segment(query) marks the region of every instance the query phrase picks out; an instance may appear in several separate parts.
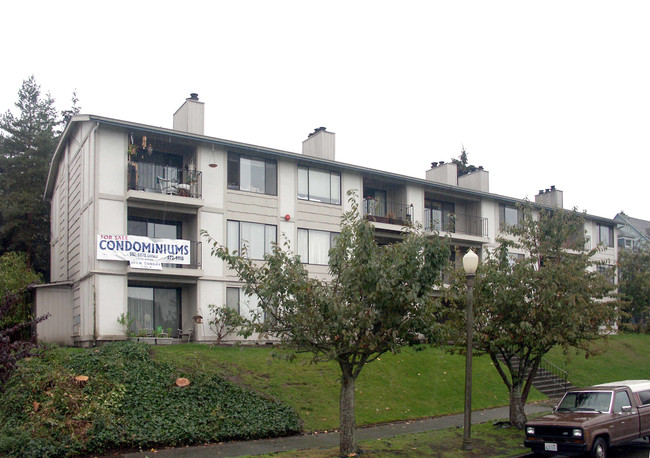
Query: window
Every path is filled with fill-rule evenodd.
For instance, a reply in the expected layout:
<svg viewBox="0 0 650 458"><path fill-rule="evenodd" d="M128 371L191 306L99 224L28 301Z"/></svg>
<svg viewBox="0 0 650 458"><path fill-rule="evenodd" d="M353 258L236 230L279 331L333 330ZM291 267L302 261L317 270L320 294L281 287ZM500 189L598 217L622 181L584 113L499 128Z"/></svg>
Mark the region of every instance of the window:
<svg viewBox="0 0 650 458"><path fill-rule="evenodd" d="M607 247L614 247L614 230L612 226L598 224L598 231L599 243Z"/></svg>
<svg viewBox="0 0 650 458"><path fill-rule="evenodd" d="M629 406L628 407L632 405L628 396L627 392L623 391L618 391L615 396L614 413L618 413L622 412L622 407L627 406Z"/></svg>
<svg viewBox="0 0 650 458"><path fill-rule="evenodd" d="M181 292L180 288L168 288L150 287L128 286L128 312L133 321L131 325L131 331L136 332L140 330L155 330L160 326L165 333L170 327L174 334L178 329L182 329L181 324Z"/></svg>
<svg viewBox="0 0 650 458"><path fill-rule="evenodd" d="M518 226L521 222L522 216L516 206L501 204L499 206L499 220L500 226Z"/></svg>
<svg viewBox="0 0 650 458"><path fill-rule="evenodd" d="M525 254L509 252L507 253L508 261L508 262L511 266L515 264L519 261L525 258Z"/></svg>
<svg viewBox="0 0 650 458"><path fill-rule="evenodd" d="M166 221L133 217L129 217L127 225L127 234L154 238L173 239L179 239L181 236L181 222L173 221Z"/></svg>
<svg viewBox="0 0 650 458"><path fill-rule="evenodd" d="M237 311L241 316L247 319L253 319L258 312L259 304L259 298L255 295L249 296L245 295L239 287L226 287L226 305L227 307ZM261 317L266 321L266 313L263 313Z"/></svg>
<svg viewBox="0 0 650 458"><path fill-rule="evenodd" d="M227 247L231 252L236 250L240 253L245 246L247 253L247 257L254 259L263 259L265 254L271 253L272 249L272 243L276 241L276 226L256 223L243 222L228 220L227 225Z"/></svg>
<svg viewBox="0 0 650 458"><path fill-rule="evenodd" d="M298 253L303 263L310 264L327 265L329 261L329 250L335 245L335 237L339 234L331 232L305 229L298 229Z"/></svg>
<svg viewBox="0 0 650 458"><path fill-rule="evenodd" d="M597 272L598 272L604 275L608 279L611 284L615 284L616 271L614 266L610 265L598 265L597 268Z"/></svg>
<svg viewBox="0 0 650 458"><path fill-rule="evenodd" d="M234 310L240 315L240 298L239 300L240 289L236 287L226 287L226 306Z"/></svg>
<svg viewBox="0 0 650 458"><path fill-rule="evenodd" d="M386 199L387 195L385 190L380 190L369 188L364 188L363 204L364 206L363 210L365 215L370 215L380 217L385 217L387 213L387 201Z"/></svg>
<svg viewBox="0 0 650 458"><path fill-rule="evenodd" d="M256 158L249 156L229 152L228 156L227 177L228 189L232 189L272 195L277 195L277 165L275 160Z"/></svg>
<svg viewBox="0 0 650 458"><path fill-rule="evenodd" d="M341 201L340 174L336 172L331 172L299 166L298 169L298 198L305 200L340 205Z"/></svg>
<svg viewBox="0 0 650 458"><path fill-rule="evenodd" d="M455 232L454 216L455 208L455 204L451 202L442 202L429 199L425 199L425 230L435 230L440 231Z"/></svg>
<svg viewBox="0 0 650 458"><path fill-rule="evenodd" d="M634 247L634 240L629 238L624 237L620 237L619 236L618 241L619 248L633 249Z"/></svg>
<svg viewBox="0 0 650 458"><path fill-rule="evenodd" d="M129 217L127 223L127 234L131 235L162 239L169 239L176 240L181 239L182 229L182 223L178 221L167 221L134 217ZM163 263L162 267L181 267L181 264Z"/></svg>
<svg viewBox="0 0 650 458"><path fill-rule="evenodd" d="M638 394L641 406L642 405L650 405L650 390L643 390L645 391L640 391Z"/></svg>

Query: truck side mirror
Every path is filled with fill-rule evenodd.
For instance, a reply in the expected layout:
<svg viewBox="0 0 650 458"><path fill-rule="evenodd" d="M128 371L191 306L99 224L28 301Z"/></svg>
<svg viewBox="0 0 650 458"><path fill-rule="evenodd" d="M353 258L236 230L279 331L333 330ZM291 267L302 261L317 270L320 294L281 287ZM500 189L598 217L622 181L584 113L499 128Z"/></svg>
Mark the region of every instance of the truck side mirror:
<svg viewBox="0 0 650 458"><path fill-rule="evenodd" d="M632 412L632 407L626 405L621 407L621 412L624 413L628 413Z"/></svg>

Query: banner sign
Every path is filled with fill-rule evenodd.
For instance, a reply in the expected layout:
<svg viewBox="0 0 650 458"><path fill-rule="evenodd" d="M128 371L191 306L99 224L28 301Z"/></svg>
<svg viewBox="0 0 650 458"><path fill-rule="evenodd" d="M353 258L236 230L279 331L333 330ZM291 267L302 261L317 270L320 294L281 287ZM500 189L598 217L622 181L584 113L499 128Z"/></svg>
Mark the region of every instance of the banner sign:
<svg viewBox="0 0 650 458"><path fill-rule="evenodd" d="M97 235L97 260L114 260L129 261L132 268L162 270L162 263L190 265L190 241L171 239L158 239L139 236L125 235Z"/></svg>

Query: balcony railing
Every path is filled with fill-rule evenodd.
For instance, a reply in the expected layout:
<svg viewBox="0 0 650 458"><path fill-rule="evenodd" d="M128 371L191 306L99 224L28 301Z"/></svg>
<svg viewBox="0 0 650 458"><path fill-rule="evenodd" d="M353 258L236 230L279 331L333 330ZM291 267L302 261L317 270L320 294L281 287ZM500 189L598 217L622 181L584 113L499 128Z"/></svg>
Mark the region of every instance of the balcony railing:
<svg viewBox="0 0 650 458"><path fill-rule="evenodd" d="M455 213L444 215L440 219L440 213L425 208L425 230L431 231L434 230L475 236L486 237L487 233L488 220L485 218Z"/></svg>
<svg viewBox="0 0 650 458"><path fill-rule="evenodd" d="M412 222L413 206L399 203L389 202L385 202L381 200L369 198L363 199L363 214L364 218L371 221L402 225L408 224Z"/></svg>
<svg viewBox="0 0 650 458"><path fill-rule="evenodd" d="M202 194L202 174L198 171L144 162L130 162L129 165L128 189L159 193L163 194L197 198L201 198Z"/></svg>

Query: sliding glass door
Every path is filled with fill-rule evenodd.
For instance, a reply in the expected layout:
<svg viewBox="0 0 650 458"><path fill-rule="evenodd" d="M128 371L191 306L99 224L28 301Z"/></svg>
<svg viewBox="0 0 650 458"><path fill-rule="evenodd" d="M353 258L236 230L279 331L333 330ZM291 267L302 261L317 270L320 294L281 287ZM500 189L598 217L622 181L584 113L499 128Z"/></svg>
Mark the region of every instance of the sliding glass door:
<svg viewBox="0 0 650 458"><path fill-rule="evenodd" d="M131 331L136 332L143 330L156 330L159 326L166 332L170 327L174 335L181 326L181 288L175 288L147 287L138 286L128 286L128 312L133 322L131 326Z"/></svg>

